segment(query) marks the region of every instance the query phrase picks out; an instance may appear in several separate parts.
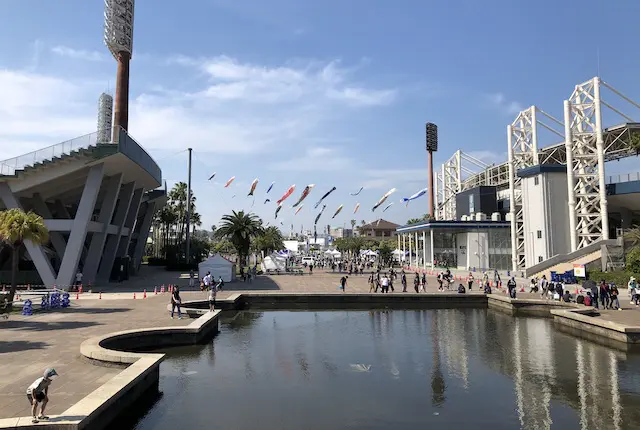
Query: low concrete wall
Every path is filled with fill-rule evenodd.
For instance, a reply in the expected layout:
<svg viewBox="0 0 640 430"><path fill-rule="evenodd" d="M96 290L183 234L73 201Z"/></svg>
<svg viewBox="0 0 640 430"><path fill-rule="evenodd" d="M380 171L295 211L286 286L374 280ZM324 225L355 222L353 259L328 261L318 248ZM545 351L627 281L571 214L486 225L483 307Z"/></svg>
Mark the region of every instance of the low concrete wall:
<svg viewBox="0 0 640 430"><path fill-rule="evenodd" d="M589 335L596 335L594 336L586 336L591 339L602 343L602 339L610 340L629 345L640 345L640 327L630 327L610 321L594 318L599 313L593 308L587 308L568 310L555 310L551 311L555 323L568 329L573 333L578 332ZM611 342L605 342L609 345Z"/></svg>
<svg viewBox="0 0 640 430"><path fill-rule="evenodd" d="M552 300L536 299L511 299L510 297L494 294L487 295L488 301L488 308L516 316L548 317L552 317L552 310L557 309L576 308L581 305Z"/></svg>
<svg viewBox="0 0 640 430"><path fill-rule="evenodd" d="M124 370L57 417L53 415L48 422L32 424L31 417L12 418L0 420L0 429L27 428L66 430L94 429L99 430L110 428L112 423L133 403L150 392L158 392L159 368L165 354L138 352L137 351L198 343L216 334L219 330L219 311L205 313L187 326L155 328L123 331L92 338L82 343L80 349L82 356L97 364L106 365L127 366Z"/></svg>

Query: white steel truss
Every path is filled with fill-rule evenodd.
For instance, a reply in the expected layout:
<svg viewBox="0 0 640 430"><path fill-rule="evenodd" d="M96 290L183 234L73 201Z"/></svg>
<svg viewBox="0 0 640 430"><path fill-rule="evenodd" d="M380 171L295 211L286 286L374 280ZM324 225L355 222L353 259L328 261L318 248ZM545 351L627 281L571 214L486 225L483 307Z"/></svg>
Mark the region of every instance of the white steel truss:
<svg viewBox="0 0 640 430"><path fill-rule="evenodd" d="M610 158L618 158L629 153L629 140L625 139L625 129L629 130L629 126L621 127L612 127L610 131L603 128L603 107L608 108L615 116L620 117L626 122L634 122L631 118L601 98L601 89L608 89L615 98L620 98L640 110L640 105L602 81L598 76L577 86L569 98L564 102L565 130L565 143L567 159L568 193L570 220L569 228L572 252L600 240L609 238L609 231L605 175L605 161ZM630 139L630 131L626 134Z"/></svg>
<svg viewBox="0 0 640 430"><path fill-rule="evenodd" d="M490 167L488 164L458 149L453 156L442 165L441 170L440 182L438 189L442 189L441 198L438 205L439 219L448 220L452 220L456 219L456 194L467 189L474 188L468 186L467 178L478 178L483 174L484 182L478 185L483 185L488 184L485 179L490 177L486 174Z"/></svg>
<svg viewBox="0 0 640 430"><path fill-rule="evenodd" d="M514 271L526 267L525 254L524 210L522 200L521 178L517 177L517 170L540 164L553 164L561 159L554 157L555 151L546 151L541 162L541 154L538 148L538 126L542 126L559 137L564 138L561 129L563 123L535 106L531 107L520 112L512 124L507 127L508 151L508 173L510 204L511 237L512 247L512 266Z"/></svg>

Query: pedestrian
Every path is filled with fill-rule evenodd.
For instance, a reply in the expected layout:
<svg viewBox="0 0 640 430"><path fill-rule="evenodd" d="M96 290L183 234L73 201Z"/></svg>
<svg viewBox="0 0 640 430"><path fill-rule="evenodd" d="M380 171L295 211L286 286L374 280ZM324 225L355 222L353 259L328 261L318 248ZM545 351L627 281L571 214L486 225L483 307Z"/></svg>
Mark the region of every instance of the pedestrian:
<svg viewBox="0 0 640 430"><path fill-rule="evenodd" d="M194 287L194 271L192 270L190 270L189 277L189 286L190 288Z"/></svg>
<svg viewBox="0 0 640 430"><path fill-rule="evenodd" d="M213 284L209 290L208 300L209 298L209 307L210 313L214 311L217 287Z"/></svg>
<svg viewBox="0 0 640 430"><path fill-rule="evenodd" d="M403 288L402 290L403 292L407 292L407 281L405 272L402 269L401 276L401 283Z"/></svg>
<svg viewBox="0 0 640 430"><path fill-rule="evenodd" d="M78 291L79 286L83 285L82 284L83 274L79 269L75 276L75 281L76 291Z"/></svg>
<svg viewBox="0 0 640 430"><path fill-rule="evenodd" d="M373 291L376 290L375 279L374 274L372 271L371 273L368 280L370 286L369 293L375 292Z"/></svg>
<svg viewBox="0 0 640 430"><path fill-rule="evenodd" d="M381 279L381 285L383 294L384 293L388 293L389 287L389 283L390 283L389 279L386 274L384 274Z"/></svg>
<svg viewBox="0 0 640 430"><path fill-rule="evenodd" d="M171 319L175 318L174 317L174 311L177 306L178 315L178 319L182 319L181 316L181 300L179 292L179 287L174 285L173 290L171 297L171 303L172 307L171 312Z"/></svg>
<svg viewBox="0 0 640 430"><path fill-rule="evenodd" d="M472 288L474 280L473 274L470 272L467 278L468 290L472 290Z"/></svg>
<svg viewBox="0 0 640 430"><path fill-rule="evenodd" d="M517 285L515 279L515 277L511 277L507 283L508 290L510 298L515 299L516 297L516 293Z"/></svg>
<svg viewBox="0 0 640 430"><path fill-rule="evenodd" d="M48 420L48 417L44 413L49 400L48 395L48 390L52 382L54 377L58 376L57 372L53 368L49 368L44 371L43 376L37 379L28 387L26 392L28 400L31 405L32 417L32 423L37 423L41 420ZM40 404L40 414L37 415L38 404Z"/></svg>
<svg viewBox="0 0 640 430"><path fill-rule="evenodd" d="M218 282L216 288L219 291L223 291L224 283L224 282L221 276L219 276Z"/></svg>
<svg viewBox="0 0 640 430"><path fill-rule="evenodd" d="M340 280L340 287L344 293L346 291L346 287L347 283L348 275L344 275Z"/></svg>
<svg viewBox="0 0 640 430"><path fill-rule="evenodd" d="M540 286L541 294L541 298L548 299L548 290L549 284L546 278L546 275L543 275L539 282Z"/></svg>
<svg viewBox="0 0 640 430"><path fill-rule="evenodd" d="M612 308L619 310L623 310L620 306L619 299L618 300L619 292L616 285L613 282L610 287L610 291L611 303Z"/></svg>
<svg viewBox="0 0 640 430"><path fill-rule="evenodd" d="M631 304L635 303L634 302L635 288L637 284L636 278L632 276L628 282L627 286L628 288L629 299Z"/></svg>
<svg viewBox="0 0 640 430"><path fill-rule="evenodd" d="M416 293L419 293L419 289L420 279L418 274L416 272L414 280L414 288Z"/></svg>

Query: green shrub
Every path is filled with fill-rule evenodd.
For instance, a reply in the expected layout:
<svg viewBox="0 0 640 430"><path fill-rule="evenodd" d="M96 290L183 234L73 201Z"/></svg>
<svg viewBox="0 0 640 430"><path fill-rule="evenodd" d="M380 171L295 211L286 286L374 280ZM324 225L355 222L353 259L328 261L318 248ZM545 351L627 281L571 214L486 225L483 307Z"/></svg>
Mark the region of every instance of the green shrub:
<svg viewBox="0 0 640 430"><path fill-rule="evenodd" d="M640 273L640 247L635 247L629 251L626 256L626 270L635 273Z"/></svg>

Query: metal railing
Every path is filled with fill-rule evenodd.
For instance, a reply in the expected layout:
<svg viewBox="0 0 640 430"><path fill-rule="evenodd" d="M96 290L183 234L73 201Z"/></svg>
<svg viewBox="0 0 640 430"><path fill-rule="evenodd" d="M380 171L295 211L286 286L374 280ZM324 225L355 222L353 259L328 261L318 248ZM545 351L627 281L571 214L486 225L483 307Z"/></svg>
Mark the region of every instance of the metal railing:
<svg viewBox="0 0 640 430"><path fill-rule="evenodd" d="M89 134L66 141L16 157L0 161L0 175L15 175L17 171L23 170L38 163L51 160L56 157L69 156L75 151L95 147L99 144L111 144L103 141L105 133L94 132ZM118 151L125 155L134 162L150 174L158 183L162 183L161 170L155 161L144 149L144 148L123 129L119 126L118 142L114 144L118 146Z"/></svg>
<svg viewBox="0 0 640 430"><path fill-rule="evenodd" d="M74 151L82 149L86 149L91 146L95 146L98 142L98 133L95 132L72 139L16 157L0 161L0 175L14 175L19 170L23 170L36 164L44 161L51 160L55 157L60 157L65 155L69 155Z"/></svg>
<svg viewBox="0 0 640 430"><path fill-rule="evenodd" d="M622 183L627 182L636 181L640 181L640 172L633 172L635 173L619 174L620 175L607 176L605 180L606 184Z"/></svg>

